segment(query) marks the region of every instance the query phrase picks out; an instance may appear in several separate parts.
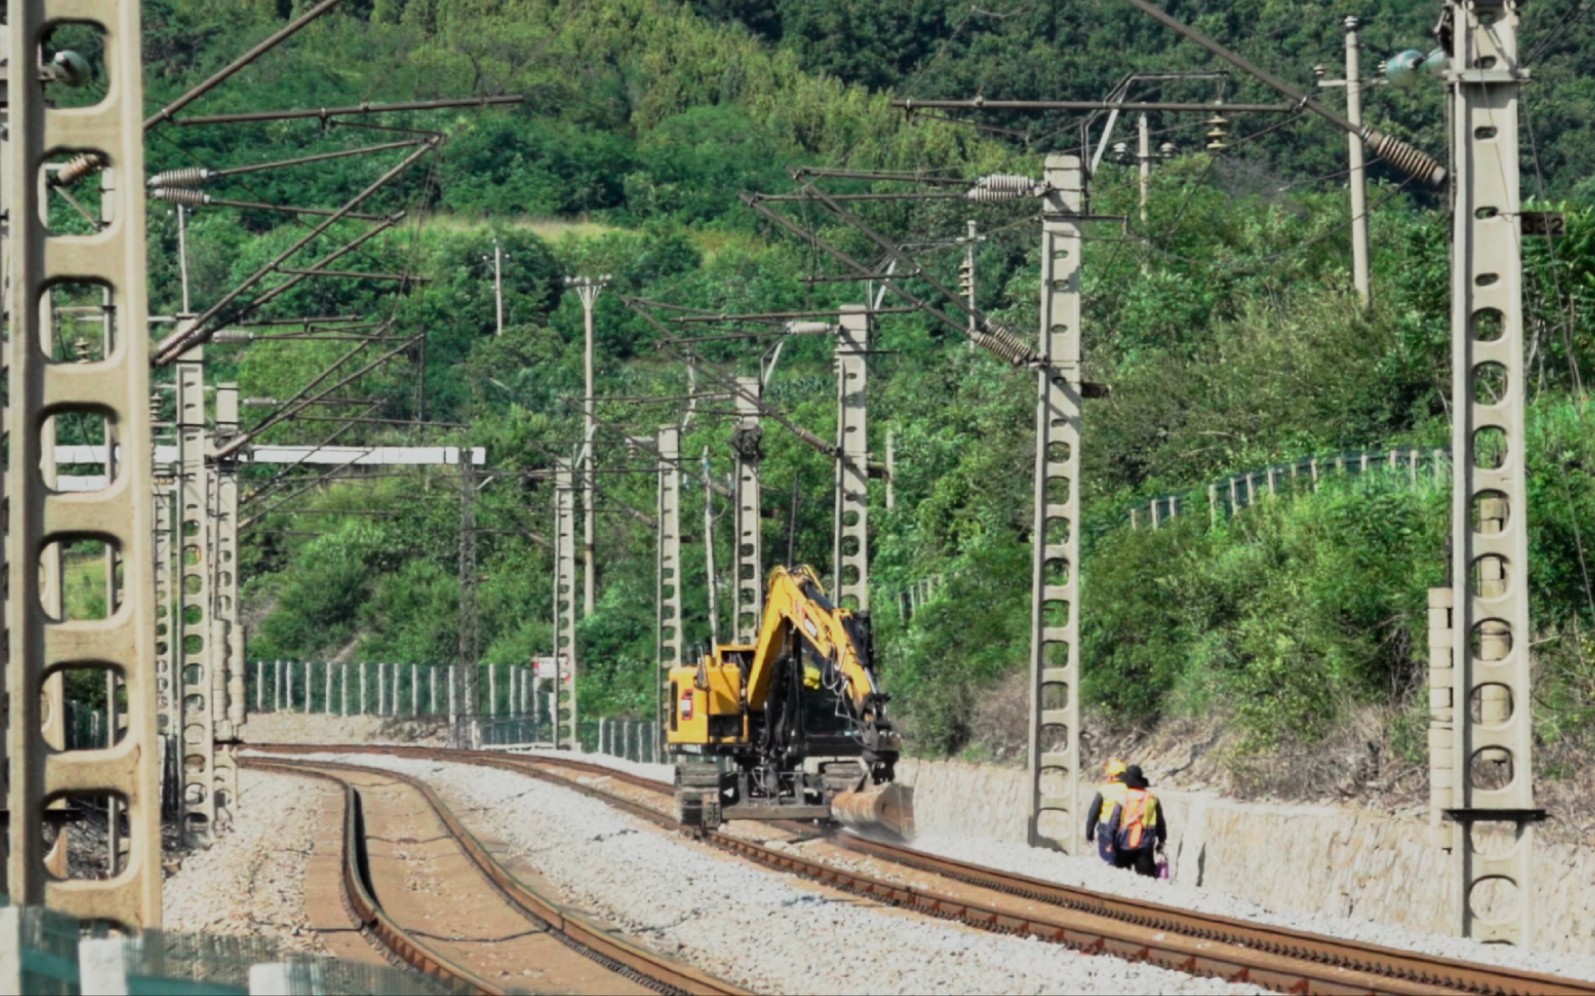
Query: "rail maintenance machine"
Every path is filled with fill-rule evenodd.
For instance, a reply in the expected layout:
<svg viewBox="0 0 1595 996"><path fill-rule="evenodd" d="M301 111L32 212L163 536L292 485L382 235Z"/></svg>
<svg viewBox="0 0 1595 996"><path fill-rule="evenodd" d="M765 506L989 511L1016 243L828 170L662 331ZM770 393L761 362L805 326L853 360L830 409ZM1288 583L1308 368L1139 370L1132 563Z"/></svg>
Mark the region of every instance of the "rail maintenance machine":
<svg viewBox="0 0 1595 996"><path fill-rule="evenodd" d="M770 574L757 644L717 644L694 665L669 670L670 713L666 740L674 757L678 819L693 831L712 830L725 820L815 819L902 838L913 835L912 788L893 783L902 740L885 714L889 696L879 688L867 615L831 605L810 567L777 568Z"/></svg>

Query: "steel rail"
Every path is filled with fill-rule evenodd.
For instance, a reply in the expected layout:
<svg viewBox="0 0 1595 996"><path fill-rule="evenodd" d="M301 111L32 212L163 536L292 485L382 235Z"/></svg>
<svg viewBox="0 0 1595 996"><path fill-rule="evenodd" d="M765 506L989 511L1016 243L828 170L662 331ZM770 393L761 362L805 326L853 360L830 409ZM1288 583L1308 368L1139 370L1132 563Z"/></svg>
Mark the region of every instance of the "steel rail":
<svg viewBox="0 0 1595 996"><path fill-rule="evenodd" d="M1184 972L1217 976L1295 992L1474 993L1595 995L1595 982L1463 961L1200 912L1055 883L945 858L908 847L837 834L829 839L838 846L887 862L1084 917L1089 921L1064 920L901 885L720 833L711 833L705 841L750 860L909 909L1000 932L1024 934L1086 950L1134 958ZM319 751L382 753L484 765L518 772L586 794L661 826L677 826L671 814L545 769L562 768L663 795L672 793L669 785L603 765L563 758L385 746L259 748L278 752Z"/></svg>
<svg viewBox="0 0 1595 996"><path fill-rule="evenodd" d="M333 780L346 788L344 881L356 913L398 956L426 973L459 979L489 994L506 992L431 950L387 916L372 893L356 859L365 846L359 790L337 773L371 775L399 782L419 795L446 829L453 842L494 889L523 914L547 926L566 945L618 975L662 993L743 995L746 991L621 938L590 917L568 909L515 878L467 828L429 785L414 777L386 769L327 761L300 762L251 757L241 760L246 766L288 774L307 774Z"/></svg>
<svg viewBox="0 0 1595 996"><path fill-rule="evenodd" d="M367 880L369 866L359 792L354 786L328 773L297 765L270 763L251 758L239 763L258 770L326 781L342 789L343 813L339 863L346 910L361 930L404 964L427 975L470 990L487 994L501 994L505 992L456 963L439 955L415 941L382 908L375 898Z"/></svg>

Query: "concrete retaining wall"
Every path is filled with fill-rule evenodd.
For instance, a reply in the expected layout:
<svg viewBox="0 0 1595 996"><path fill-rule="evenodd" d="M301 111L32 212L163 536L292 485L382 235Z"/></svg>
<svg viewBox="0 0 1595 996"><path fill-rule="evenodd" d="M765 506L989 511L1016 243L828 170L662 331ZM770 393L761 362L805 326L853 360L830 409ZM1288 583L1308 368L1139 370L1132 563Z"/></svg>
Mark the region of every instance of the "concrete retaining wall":
<svg viewBox="0 0 1595 996"><path fill-rule="evenodd" d="M1340 807L1239 802L1212 795L1155 788L1169 810L1172 835L1168 852L1177 880L1237 896L1275 910L1355 916L1437 934L1454 934L1455 880L1449 857L1430 845L1426 821ZM1024 842L1029 799L1024 770L956 762L904 761L899 766L899 780L915 786L916 819L922 833ZM1595 849L1539 843L1535 846L1535 947L1583 953L1595 952ZM1095 788L1084 783L1081 813Z"/></svg>

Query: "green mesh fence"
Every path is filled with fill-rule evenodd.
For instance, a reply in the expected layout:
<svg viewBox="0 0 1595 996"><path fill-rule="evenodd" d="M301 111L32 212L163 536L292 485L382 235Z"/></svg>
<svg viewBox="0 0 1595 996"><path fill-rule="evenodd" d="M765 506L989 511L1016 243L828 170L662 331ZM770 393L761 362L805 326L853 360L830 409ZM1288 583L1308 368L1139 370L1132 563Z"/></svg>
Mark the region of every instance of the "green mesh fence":
<svg viewBox="0 0 1595 996"><path fill-rule="evenodd" d="M8 935L15 931L15 953L20 992L38 996L73 996L80 992L76 946L80 931L76 918L38 907L7 907L0 912L0 933ZM0 945L9 946L13 944L12 936L0 936ZM9 985L10 980L0 979L0 990ZM0 896L0 904L6 903L5 897Z"/></svg>
<svg viewBox="0 0 1595 996"><path fill-rule="evenodd" d="M470 988L390 966L349 961L292 950L280 939L257 935L243 937L151 930L121 939L121 962L130 996L186 996L190 994L248 994L251 968L262 964L286 964L292 992L336 996L377 993L405 996L449 996L473 992ZM78 947L80 939L111 937L107 925L82 922L73 917L37 907L8 907L5 895L0 897L0 949L14 947L18 991L33 996L76 996L81 992ZM0 976L0 991L8 990L13 980ZM11 951L0 951L0 966L6 966Z"/></svg>

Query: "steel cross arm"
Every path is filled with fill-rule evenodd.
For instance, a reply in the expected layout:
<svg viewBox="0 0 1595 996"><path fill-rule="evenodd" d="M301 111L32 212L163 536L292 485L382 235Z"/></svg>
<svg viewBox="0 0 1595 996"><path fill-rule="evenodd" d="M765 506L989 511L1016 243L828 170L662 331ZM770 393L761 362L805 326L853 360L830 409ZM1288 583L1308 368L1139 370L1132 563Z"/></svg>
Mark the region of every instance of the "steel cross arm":
<svg viewBox="0 0 1595 996"><path fill-rule="evenodd" d="M891 258L903 264L955 306L976 324L972 333L967 322L955 320L946 312L903 287L896 275L878 281L885 287L971 340L978 346L1013 365L1037 369L1050 368L1054 379L1064 375L1051 367L1046 359L1004 326L968 306L963 299L929 275L901 246L890 242L810 182L803 186L828 212L863 235ZM795 232L857 272L871 272L867 267L826 243L815 234L752 202L744 194L743 201L767 217L778 220L787 230ZM1084 397L1105 398L1110 392L1106 385L1087 382L1081 385Z"/></svg>
<svg viewBox="0 0 1595 996"><path fill-rule="evenodd" d="M833 215L854 227L892 258L916 272L916 279L923 279L968 316L974 317L982 328L994 327L986 318L971 311L958 296L923 272L923 268L897 245L891 243L833 202L827 204L825 194L807 183L804 188L814 192L817 198ZM817 235L762 205L760 195L744 195L741 200L750 208L835 258L844 265L861 274L874 273L873 269L826 242ZM883 286L962 335L969 337L968 323L954 319L939 307L903 287L894 275L880 280ZM1043 358L1015 338L1009 351L997 354L1017 366L1039 366ZM991 350L991 343L983 338L974 338L976 344Z"/></svg>
<svg viewBox="0 0 1595 996"><path fill-rule="evenodd" d="M189 187L203 184L212 180L281 168L285 168L377 153L418 145L419 139L403 140L259 163L219 168L176 169L157 174L148 180L148 186L155 188Z"/></svg>
<svg viewBox="0 0 1595 996"><path fill-rule="evenodd" d="M302 400L343 365L363 350L370 341L364 340L331 363L318 375L286 401L274 402L275 412L268 414L262 423L248 431L259 431L262 425L276 417L286 408ZM243 406L249 407L247 398Z"/></svg>
<svg viewBox="0 0 1595 996"><path fill-rule="evenodd" d="M910 173L886 171L857 171L820 167L800 166L789 171L794 179L803 179L807 177L862 180L867 181L902 182L935 185L944 185L964 187L969 186L969 181L961 177L936 175L917 172Z"/></svg>
<svg viewBox="0 0 1595 996"><path fill-rule="evenodd" d="M188 207L223 207L244 210L255 210L286 214L321 216L329 216L335 213L334 209L268 203L217 197L191 187L157 187L150 191L150 198L157 201ZM375 221L385 220L387 216L358 212L347 212L342 216L352 220ZM65 191L57 189L66 197Z"/></svg>
<svg viewBox="0 0 1595 996"><path fill-rule="evenodd" d="M1297 104L1273 103L1131 102L1108 100L990 100L977 97L963 100L938 100L904 99L891 101L891 106L913 113L920 109L1013 110L1032 111L1060 110L1081 111L1158 112L1187 112L1210 113L1216 111L1258 113L1290 113L1299 109Z"/></svg>
<svg viewBox="0 0 1595 996"><path fill-rule="evenodd" d="M233 323L239 326L290 326L303 325L334 324L348 322L356 322L366 316L356 314L348 315L317 316L274 318L260 318Z"/></svg>
<svg viewBox="0 0 1595 996"><path fill-rule="evenodd" d="M732 399L741 398L748 402L764 417L772 419L811 448L834 459L839 453L835 444L826 442L814 433L793 421L783 413L764 402L758 393L744 389L735 378L722 375L703 368L702 373L709 378L724 385ZM665 347L669 351L685 362L685 357L675 351Z"/></svg>
<svg viewBox="0 0 1595 996"><path fill-rule="evenodd" d="M279 468L270 479L256 487L248 494L240 497L240 508L259 499L284 483L289 473L296 467L304 466L314 449L295 462ZM353 428L354 423L349 422L336 428L320 442L315 445L315 449L319 449L330 444L343 434Z"/></svg>
<svg viewBox="0 0 1595 996"><path fill-rule="evenodd" d="M1357 126L1305 92L1257 66L1242 56L1173 17L1149 0L1127 0L1131 5L1160 23L1246 73L1349 134L1356 135L1379 156L1405 175L1438 186L1446 179L1447 171L1433 157L1399 139L1367 126Z"/></svg>
<svg viewBox="0 0 1595 996"><path fill-rule="evenodd" d="M617 508L650 529L657 527L656 520L651 516L610 495L606 492L595 487L595 492L607 502L611 503ZM557 456L554 452L537 443L530 443L530 445L548 459L555 460L563 460L566 458Z"/></svg>
<svg viewBox="0 0 1595 996"><path fill-rule="evenodd" d="M794 423L782 413L766 404L761 398L741 390L734 377L726 377L703 368L700 373L727 388L725 396L730 398L745 397L757 408L761 415L771 418L807 445L825 455L834 458L836 454L836 448L805 428ZM642 308L640 299L621 297L622 302L665 336L666 340L673 336L672 330ZM665 339L656 343L656 348L668 353L684 363L691 363L686 355L666 345ZM732 493L727 488L724 496L728 496Z"/></svg>
<svg viewBox="0 0 1595 996"><path fill-rule="evenodd" d="M325 120L333 117L467 107L490 107L524 103L525 95L514 94L489 97L459 98L379 104L367 102L340 107L253 112L190 117L172 120L179 126L195 126L305 119L310 118Z"/></svg>
<svg viewBox="0 0 1595 996"><path fill-rule="evenodd" d="M430 278L407 273L392 273L283 267L278 271L289 275L308 276L319 276L342 279L382 281L394 281L408 283L430 283Z"/></svg>
<svg viewBox="0 0 1595 996"><path fill-rule="evenodd" d="M336 466L315 478L297 490L282 497L262 511L245 520L245 525L264 517L283 505L357 463L359 459L358 454L345 463ZM257 490L248 497L252 499L259 496L262 492ZM370 407L374 407L378 402L372 402ZM239 504L241 508L245 502L241 500Z"/></svg>
<svg viewBox="0 0 1595 996"><path fill-rule="evenodd" d="M318 398L309 398L295 407L290 406L263 421L249 430L242 432L214 454L218 458L224 458L244 447L257 434L291 417L304 407L315 402ZM425 332L404 341L328 388L323 394L342 388L425 338Z"/></svg>
<svg viewBox="0 0 1595 996"><path fill-rule="evenodd" d="M959 193L932 191L905 191L903 192L879 192L840 194L831 195L837 200L864 202L951 200L963 200L965 195ZM764 200L771 202L802 201L808 199L800 194L785 194L783 195L764 195Z"/></svg>
<svg viewBox="0 0 1595 996"><path fill-rule="evenodd" d="M307 269L318 272L334 262L355 251L372 239L395 226L407 216L404 212L398 212L372 228L312 263ZM307 279L308 275L295 276L265 292L241 309L241 314L250 314L279 297L295 286Z"/></svg>
<svg viewBox="0 0 1595 996"><path fill-rule="evenodd" d="M678 324L708 324L745 322L774 322L807 318L838 317L845 313L836 309L819 309L794 311L739 314L718 313L695 315L672 319ZM910 307L871 309L871 314L911 313L919 309Z"/></svg>
<svg viewBox="0 0 1595 996"><path fill-rule="evenodd" d="M205 343L214 331L205 328L207 322L214 320L221 312L289 258L332 227L379 190L441 144L435 139L426 142L358 193L330 216L271 260L196 318L189 330L172 333L157 346L156 365L170 362L181 352L192 346ZM319 269L324 263L313 267Z"/></svg>
<svg viewBox="0 0 1595 996"><path fill-rule="evenodd" d="M691 336L674 336L657 341L662 345L684 345L688 346L705 343L752 341L775 338L783 338L790 335L814 335L830 333L812 333L799 331L793 332L782 329L767 329L755 331L733 331L713 335Z"/></svg>
<svg viewBox="0 0 1595 996"><path fill-rule="evenodd" d="M173 120L173 114L207 94L233 75L338 5L342 0L324 0L322 2L265 39L261 42L146 120L142 126L146 132L165 121Z"/></svg>

